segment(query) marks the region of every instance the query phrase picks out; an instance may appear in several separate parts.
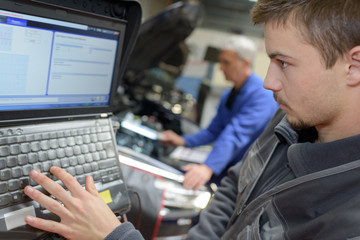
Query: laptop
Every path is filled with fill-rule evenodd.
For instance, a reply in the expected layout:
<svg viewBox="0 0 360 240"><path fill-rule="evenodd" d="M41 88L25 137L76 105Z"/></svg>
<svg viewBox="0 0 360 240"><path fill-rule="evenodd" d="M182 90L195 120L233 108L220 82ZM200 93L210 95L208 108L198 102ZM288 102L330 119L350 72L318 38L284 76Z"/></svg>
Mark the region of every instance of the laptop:
<svg viewBox="0 0 360 240"><path fill-rule="evenodd" d="M33 169L37 169L60 183L49 171L50 166L58 166L75 176L82 185L87 175L92 175L99 193L112 210L119 215L126 213L130 207L130 203L120 166L117 152L110 104L114 96L120 76L119 68L121 64L126 21L64 8L34 1L2 0L0 4L0 214L0 239L48 239L48 234L24 224L25 215L33 215L41 218L59 220L58 217L27 197L23 192L24 187L29 184L46 193L47 192L29 178L29 172Z"/></svg>

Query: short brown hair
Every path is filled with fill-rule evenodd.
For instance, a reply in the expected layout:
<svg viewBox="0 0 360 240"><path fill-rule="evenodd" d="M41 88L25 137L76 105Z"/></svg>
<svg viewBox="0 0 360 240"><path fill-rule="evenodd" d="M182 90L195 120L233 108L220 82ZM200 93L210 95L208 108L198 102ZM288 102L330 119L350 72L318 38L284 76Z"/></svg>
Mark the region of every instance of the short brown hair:
<svg viewBox="0 0 360 240"><path fill-rule="evenodd" d="M301 29L305 40L317 48L321 53L327 68L331 68L339 58L354 47L360 44L360 0L258 0L251 12L252 21L256 24L270 22L270 21L276 24L285 26L289 19L292 23L299 24L299 29Z"/></svg>

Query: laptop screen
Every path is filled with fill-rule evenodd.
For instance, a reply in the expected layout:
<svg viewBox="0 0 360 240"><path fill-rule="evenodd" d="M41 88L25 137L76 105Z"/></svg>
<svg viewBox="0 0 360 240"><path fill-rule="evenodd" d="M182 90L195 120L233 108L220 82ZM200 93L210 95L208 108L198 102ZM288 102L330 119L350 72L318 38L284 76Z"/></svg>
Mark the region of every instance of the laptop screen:
<svg viewBox="0 0 360 240"><path fill-rule="evenodd" d="M11 117L4 113L5 118L14 119L18 115L22 118L27 118L27 113L33 118L44 116L68 115L90 113L92 108L96 112L102 112L104 107L109 107L112 95L119 76L118 70L120 62L125 23L117 19L112 19L101 16L89 16L85 13L77 12L67 9L37 7L33 2L31 7L19 7L20 11L17 11L18 5L0 9L0 114L10 111ZM39 110L35 115L33 110Z"/></svg>
<svg viewBox="0 0 360 240"><path fill-rule="evenodd" d="M109 101L116 52L118 44L119 32L81 24L77 24L6 11L0 11L0 110L6 110L38 108L46 108L95 105L106 105Z"/></svg>

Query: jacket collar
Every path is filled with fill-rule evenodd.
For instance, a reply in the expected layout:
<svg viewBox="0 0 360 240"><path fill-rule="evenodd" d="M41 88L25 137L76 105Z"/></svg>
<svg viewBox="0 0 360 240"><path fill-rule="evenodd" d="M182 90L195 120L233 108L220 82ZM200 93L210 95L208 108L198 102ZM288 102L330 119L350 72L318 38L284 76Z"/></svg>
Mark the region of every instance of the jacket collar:
<svg viewBox="0 0 360 240"><path fill-rule="evenodd" d="M297 143L298 139L298 133L291 127L286 118L286 115L285 115L275 128L274 131L276 135L280 142L285 143L289 145L296 143Z"/></svg>
<svg viewBox="0 0 360 240"><path fill-rule="evenodd" d="M284 116L283 118L275 128L275 133L281 143L288 145L289 148L287 154L289 165L292 170L297 177L344 164L360 159L360 135L356 135L348 138L326 143L314 143L317 136L316 128L311 128L299 131L294 130L290 125Z"/></svg>

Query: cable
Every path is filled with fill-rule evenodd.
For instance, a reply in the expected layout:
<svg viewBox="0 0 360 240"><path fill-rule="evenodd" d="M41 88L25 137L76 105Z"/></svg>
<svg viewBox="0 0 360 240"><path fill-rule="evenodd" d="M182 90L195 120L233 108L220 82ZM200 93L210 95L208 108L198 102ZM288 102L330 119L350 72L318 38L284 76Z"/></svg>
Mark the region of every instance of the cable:
<svg viewBox="0 0 360 240"><path fill-rule="evenodd" d="M142 215L142 209L141 200L138 192L136 192L132 190L128 190L128 194L130 195L131 194L137 195L136 196L138 200L139 209L138 212L138 216L136 224L136 229L140 230L141 219Z"/></svg>

